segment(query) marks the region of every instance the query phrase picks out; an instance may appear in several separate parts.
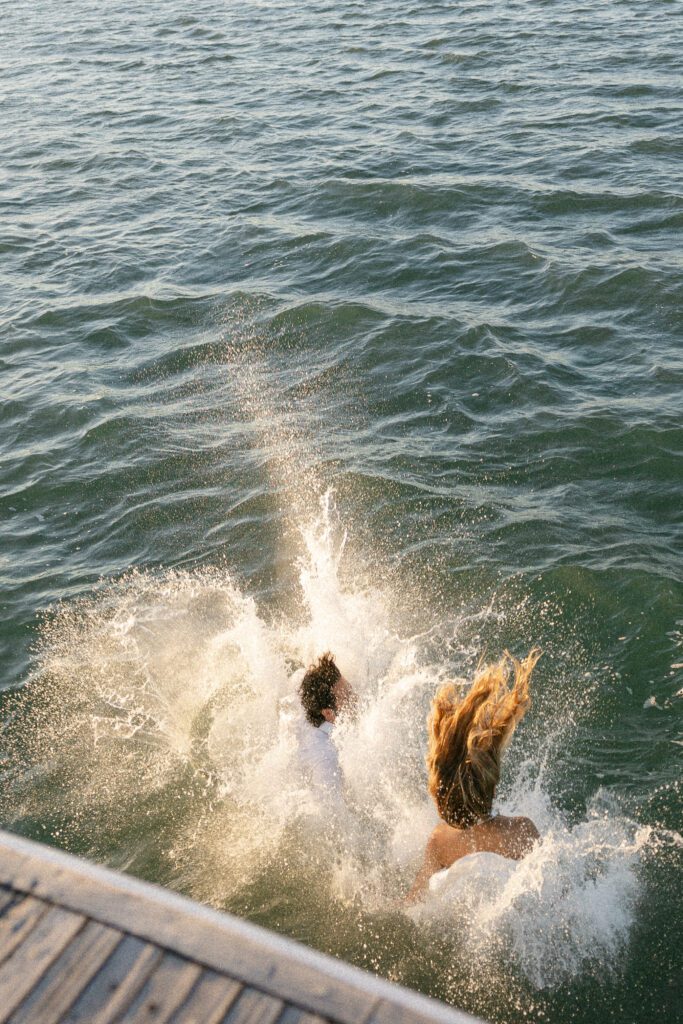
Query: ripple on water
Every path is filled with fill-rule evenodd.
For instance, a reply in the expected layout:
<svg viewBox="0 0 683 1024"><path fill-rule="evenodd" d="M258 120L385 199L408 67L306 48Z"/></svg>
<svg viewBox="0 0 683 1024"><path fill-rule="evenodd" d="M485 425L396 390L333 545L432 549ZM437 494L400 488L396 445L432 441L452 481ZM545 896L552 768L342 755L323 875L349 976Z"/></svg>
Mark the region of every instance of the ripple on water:
<svg viewBox="0 0 683 1024"><path fill-rule="evenodd" d="M489 1019L570 1021L674 1019L675 872L654 842L635 866L633 926L622 955L605 938L631 882L616 850L603 861L583 838L639 826L676 828L680 642L681 275L679 262L680 26L672 6L572 2L560 5L345 2L229 4L168 5L48 1L4 9L5 73L2 84L0 489L3 687L37 679L56 690L40 710L37 685L22 696L31 724L13 738L48 762L50 740L76 735L60 747L78 782L70 789L14 761L28 788L11 790L14 826L117 861L221 904L230 878L233 908L360 963L466 1004ZM271 720L274 679L341 636L367 692L377 731L346 751L364 815L375 821L377 776L392 800L399 772L408 804L391 803L392 820L414 836L423 811L423 720L435 681L489 651L540 641L546 652L532 711L507 763L524 799L546 794L557 831L542 855L562 857L563 914L525 888L520 903L485 897L505 933L500 962L486 943L453 951L375 908L396 881L381 874L396 859L386 820L331 872L336 932L300 894L314 890L306 868L283 879L280 859L258 867L267 815L216 813L193 760L211 724L205 689L239 725L245 706ZM329 484L337 489L346 560L330 548L312 571L305 535ZM251 703L226 705L220 685L231 664L237 693L252 692L230 610L239 609L260 639L250 656L265 680ZM241 839L254 873L240 891L225 834ZM114 734L125 725L151 749L102 740L103 711ZM58 598L67 599L51 635L36 614ZM212 755L223 771L232 719L226 714ZM308 564L314 614L305 622L300 570ZM535 982L578 963L553 996ZM622 802L590 819L601 786ZM178 683L173 715L157 698ZM46 661L28 657L39 628ZM479 952L492 965L470 984ZM580 900L612 885L613 901ZM125 701L108 704L113 676ZM258 777L272 794L273 763ZM596 928L574 928L574 909ZM541 890L555 878L538 864Z"/></svg>

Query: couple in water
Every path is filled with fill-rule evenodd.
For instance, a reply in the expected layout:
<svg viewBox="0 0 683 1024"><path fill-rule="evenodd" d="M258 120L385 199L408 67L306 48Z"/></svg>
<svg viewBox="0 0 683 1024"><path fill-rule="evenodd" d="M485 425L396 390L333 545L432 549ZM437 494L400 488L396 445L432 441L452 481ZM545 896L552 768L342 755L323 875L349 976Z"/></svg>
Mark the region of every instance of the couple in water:
<svg viewBox="0 0 683 1024"><path fill-rule="evenodd" d="M529 681L541 650L534 649L521 661L506 653L499 662L479 667L470 690L463 696L454 683L442 685L434 698L428 722L429 741L427 759L430 792L441 818L428 839L421 868L406 898L407 902L417 902L427 890L430 877L470 853L489 852L520 860L531 848L540 835L531 820L522 816L510 817L492 814L492 805L500 774L501 755L529 705ZM306 758L313 773L322 772L330 781L340 776L331 734L337 717L351 710L356 702L355 693L336 665L331 654L326 653L307 670L298 689L309 724L316 729L310 735L311 746Z"/></svg>

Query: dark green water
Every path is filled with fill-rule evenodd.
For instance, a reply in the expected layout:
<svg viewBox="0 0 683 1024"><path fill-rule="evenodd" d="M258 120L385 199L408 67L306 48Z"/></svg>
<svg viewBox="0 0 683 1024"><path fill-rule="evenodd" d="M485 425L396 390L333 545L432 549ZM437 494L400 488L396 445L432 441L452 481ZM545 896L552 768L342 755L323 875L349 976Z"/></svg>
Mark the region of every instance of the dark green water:
<svg viewBox="0 0 683 1024"><path fill-rule="evenodd" d="M0 71L0 642L3 730L2 825L184 891L497 1021L673 1021L680 1010L681 713L683 709L683 390L681 226L683 13L678 3L270 3L1 4ZM424 718L437 682L447 675L469 676L481 651L525 650L542 645L531 710L510 749L500 806L532 814L544 835L540 849L509 876L483 867L411 917L393 904L412 876L433 815L425 793ZM291 671L330 646L362 696L363 716L338 733L350 813L341 840L310 831L277 703L291 691Z"/></svg>

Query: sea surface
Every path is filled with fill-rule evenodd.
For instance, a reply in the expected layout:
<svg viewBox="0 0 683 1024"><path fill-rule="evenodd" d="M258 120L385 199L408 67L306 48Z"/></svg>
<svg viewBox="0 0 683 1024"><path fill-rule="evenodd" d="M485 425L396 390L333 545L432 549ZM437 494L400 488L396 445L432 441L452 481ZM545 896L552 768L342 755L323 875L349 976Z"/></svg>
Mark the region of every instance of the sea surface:
<svg viewBox="0 0 683 1024"><path fill-rule="evenodd" d="M683 694L683 6L665 0L268 2L0 2L0 712L3 720L0 825L174 888L499 1023L639 1024L681 1019L681 773ZM534 818L543 839L522 863L469 857L436 882L422 906L402 905L436 815L426 794L426 713L439 682L470 679L479 659L526 653L536 643L544 650L532 682L533 704L506 754L497 809ZM329 648L360 695L360 712L334 733L346 785L343 809L323 807L296 766L296 671Z"/></svg>

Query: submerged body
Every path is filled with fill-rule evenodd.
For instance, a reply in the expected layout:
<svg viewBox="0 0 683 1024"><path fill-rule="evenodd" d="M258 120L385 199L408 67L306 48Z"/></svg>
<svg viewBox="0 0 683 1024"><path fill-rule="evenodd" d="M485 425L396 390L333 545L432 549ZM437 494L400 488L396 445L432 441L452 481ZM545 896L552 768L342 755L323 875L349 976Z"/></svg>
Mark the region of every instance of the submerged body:
<svg viewBox="0 0 683 1024"><path fill-rule="evenodd" d="M299 760L304 775L311 788L326 805L341 805L343 792L342 779L337 749L332 739L333 730L339 714L353 713L356 703L356 696L352 686L342 674L335 662L331 653L327 652L308 668L301 681L298 691L306 717L299 739Z"/></svg>

